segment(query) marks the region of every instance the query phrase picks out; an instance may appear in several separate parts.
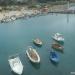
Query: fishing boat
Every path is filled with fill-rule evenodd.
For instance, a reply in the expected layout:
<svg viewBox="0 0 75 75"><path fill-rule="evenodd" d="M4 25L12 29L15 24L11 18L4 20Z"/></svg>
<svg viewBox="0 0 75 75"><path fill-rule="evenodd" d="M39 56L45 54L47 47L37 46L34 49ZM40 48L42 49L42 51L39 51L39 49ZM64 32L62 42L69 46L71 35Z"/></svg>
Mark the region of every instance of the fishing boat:
<svg viewBox="0 0 75 75"><path fill-rule="evenodd" d="M8 59L9 63L10 66L12 71L17 74L20 75L22 74L23 70L23 66L19 57L15 57L13 56Z"/></svg>
<svg viewBox="0 0 75 75"><path fill-rule="evenodd" d="M30 45L26 51L26 53L31 62L36 63L40 63L40 57L36 50L31 46Z"/></svg>
<svg viewBox="0 0 75 75"><path fill-rule="evenodd" d="M58 33L56 33L52 38L57 41L60 42L64 42L64 39L62 34Z"/></svg>
<svg viewBox="0 0 75 75"><path fill-rule="evenodd" d="M33 43L38 46L42 46L42 41L38 38L36 39L35 40L34 38Z"/></svg>
<svg viewBox="0 0 75 75"><path fill-rule="evenodd" d="M59 62L59 58L57 53L55 51L51 51L50 54L50 60L55 63L58 63Z"/></svg>
<svg viewBox="0 0 75 75"><path fill-rule="evenodd" d="M57 43L53 43L55 44L52 44L52 48L60 51L63 51L64 47L61 45Z"/></svg>

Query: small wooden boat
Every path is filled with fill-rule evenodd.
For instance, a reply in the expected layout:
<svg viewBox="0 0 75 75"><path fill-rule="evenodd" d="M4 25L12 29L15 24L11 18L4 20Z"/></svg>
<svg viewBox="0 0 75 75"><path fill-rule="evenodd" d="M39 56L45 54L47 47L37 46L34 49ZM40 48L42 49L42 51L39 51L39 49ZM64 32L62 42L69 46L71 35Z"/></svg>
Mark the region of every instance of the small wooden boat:
<svg viewBox="0 0 75 75"><path fill-rule="evenodd" d="M32 46L29 46L27 50L26 49L26 53L31 62L35 63L39 63L40 62L40 58L38 53L36 51Z"/></svg>
<svg viewBox="0 0 75 75"><path fill-rule="evenodd" d="M8 59L9 63L10 66L12 71L15 73L19 75L21 75L23 71L23 66L21 62L19 57L15 57L13 56Z"/></svg>
<svg viewBox="0 0 75 75"><path fill-rule="evenodd" d="M57 53L55 51L51 51L50 54L50 60L55 63L58 63L59 62L59 58Z"/></svg>
<svg viewBox="0 0 75 75"><path fill-rule="evenodd" d="M35 40L34 38L33 43L38 46L42 46L42 41L38 38L36 39Z"/></svg>
<svg viewBox="0 0 75 75"><path fill-rule="evenodd" d="M57 43L53 44L52 43L52 48L60 51L63 51L64 47L61 45Z"/></svg>
<svg viewBox="0 0 75 75"><path fill-rule="evenodd" d="M58 33L56 33L52 38L57 41L60 42L64 42L64 39L62 34Z"/></svg>

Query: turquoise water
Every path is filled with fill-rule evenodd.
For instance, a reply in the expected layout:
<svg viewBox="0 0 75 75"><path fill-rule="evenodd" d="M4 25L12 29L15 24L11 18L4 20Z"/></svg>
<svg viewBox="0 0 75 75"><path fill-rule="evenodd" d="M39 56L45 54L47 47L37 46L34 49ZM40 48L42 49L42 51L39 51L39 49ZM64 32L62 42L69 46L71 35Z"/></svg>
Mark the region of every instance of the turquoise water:
<svg viewBox="0 0 75 75"><path fill-rule="evenodd" d="M37 17L32 18L28 19L20 19L13 22L8 23L4 23L0 24L0 75L14 75L11 71L10 67L8 63L8 57L11 55L19 54L18 55L20 58L24 67L23 75L71 75L70 71L71 72L75 72L75 15L71 15L57 14L50 14L48 15ZM51 44L53 41L51 37L54 34L52 33L57 33L55 32L59 32L63 34L65 39L64 48L64 53L56 52L58 53L60 57L60 61L58 65L54 65L49 59L49 52L51 49ZM39 54L41 59L41 63L39 65L35 65L30 62L25 53L25 51L27 48L27 46L32 46L37 49L37 51ZM32 42L33 39L37 38L38 36L43 42L43 46L39 48L40 47L35 46Z"/></svg>

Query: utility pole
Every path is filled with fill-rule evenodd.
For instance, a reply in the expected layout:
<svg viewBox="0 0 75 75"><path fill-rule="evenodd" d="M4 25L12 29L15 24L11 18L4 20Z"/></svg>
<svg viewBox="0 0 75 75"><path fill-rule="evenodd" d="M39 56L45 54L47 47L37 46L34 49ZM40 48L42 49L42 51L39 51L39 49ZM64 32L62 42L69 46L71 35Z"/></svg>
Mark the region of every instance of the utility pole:
<svg viewBox="0 0 75 75"><path fill-rule="evenodd" d="M69 2L68 0L68 2L68 9L70 5Z"/></svg>
<svg viewBox="0 0 75 75"><path fill-rule="evenodd" d="M69 0L67 0L67 9L69 9L70 5ZM69 14L67 14L67 24L69 21Z"/></svg>

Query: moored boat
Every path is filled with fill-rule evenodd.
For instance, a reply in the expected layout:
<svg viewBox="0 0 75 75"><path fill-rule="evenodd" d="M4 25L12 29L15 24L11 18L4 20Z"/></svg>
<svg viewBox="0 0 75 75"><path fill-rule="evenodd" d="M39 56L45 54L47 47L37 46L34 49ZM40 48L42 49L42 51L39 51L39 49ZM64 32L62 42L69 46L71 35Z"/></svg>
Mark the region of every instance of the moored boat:
<svg viewBox="0 0 75 75"><path fill-rule="evenodd" d="M34 38L33 43L38 46L42 46L43 43L42 42L39 38L36 39L35 40Z"/></svg>
<svg viewBox="0 0 75 75"><path fill-rule="evenodd" d="M59 58L57 53L55 51L51 51L50 54L50 60L55 63L58 63L59 62Z"/></svg>
<svg viewBox="0 0 75 75"><path fill-rule="evenodd" d="M20 75L23 73L23 66L19 57L15 57L13 56L8 59L9 63L10 66L12 71L17 74Z"/></svg>
<svg viewBox="0 0 75 75"><path fill-rule="evenodd" d="M31 46L30 45L26 51L26 53L30 61L34 63L40 63L40 57L36 50Z"/></svg>
<svg viewBox="0 0 75 75"><path fill-rule="evenodd" d="M58 33L56 33L52 38L57 41L60 42L64 42L64 39L62 34Z"/></svg>
<svg viewBox="0 0 75 75"><path fill-rule="evenodd" d="M64 47L61 45L57 43L53 43L55 44L52 44L52 48L63 52Z"/></svg>

